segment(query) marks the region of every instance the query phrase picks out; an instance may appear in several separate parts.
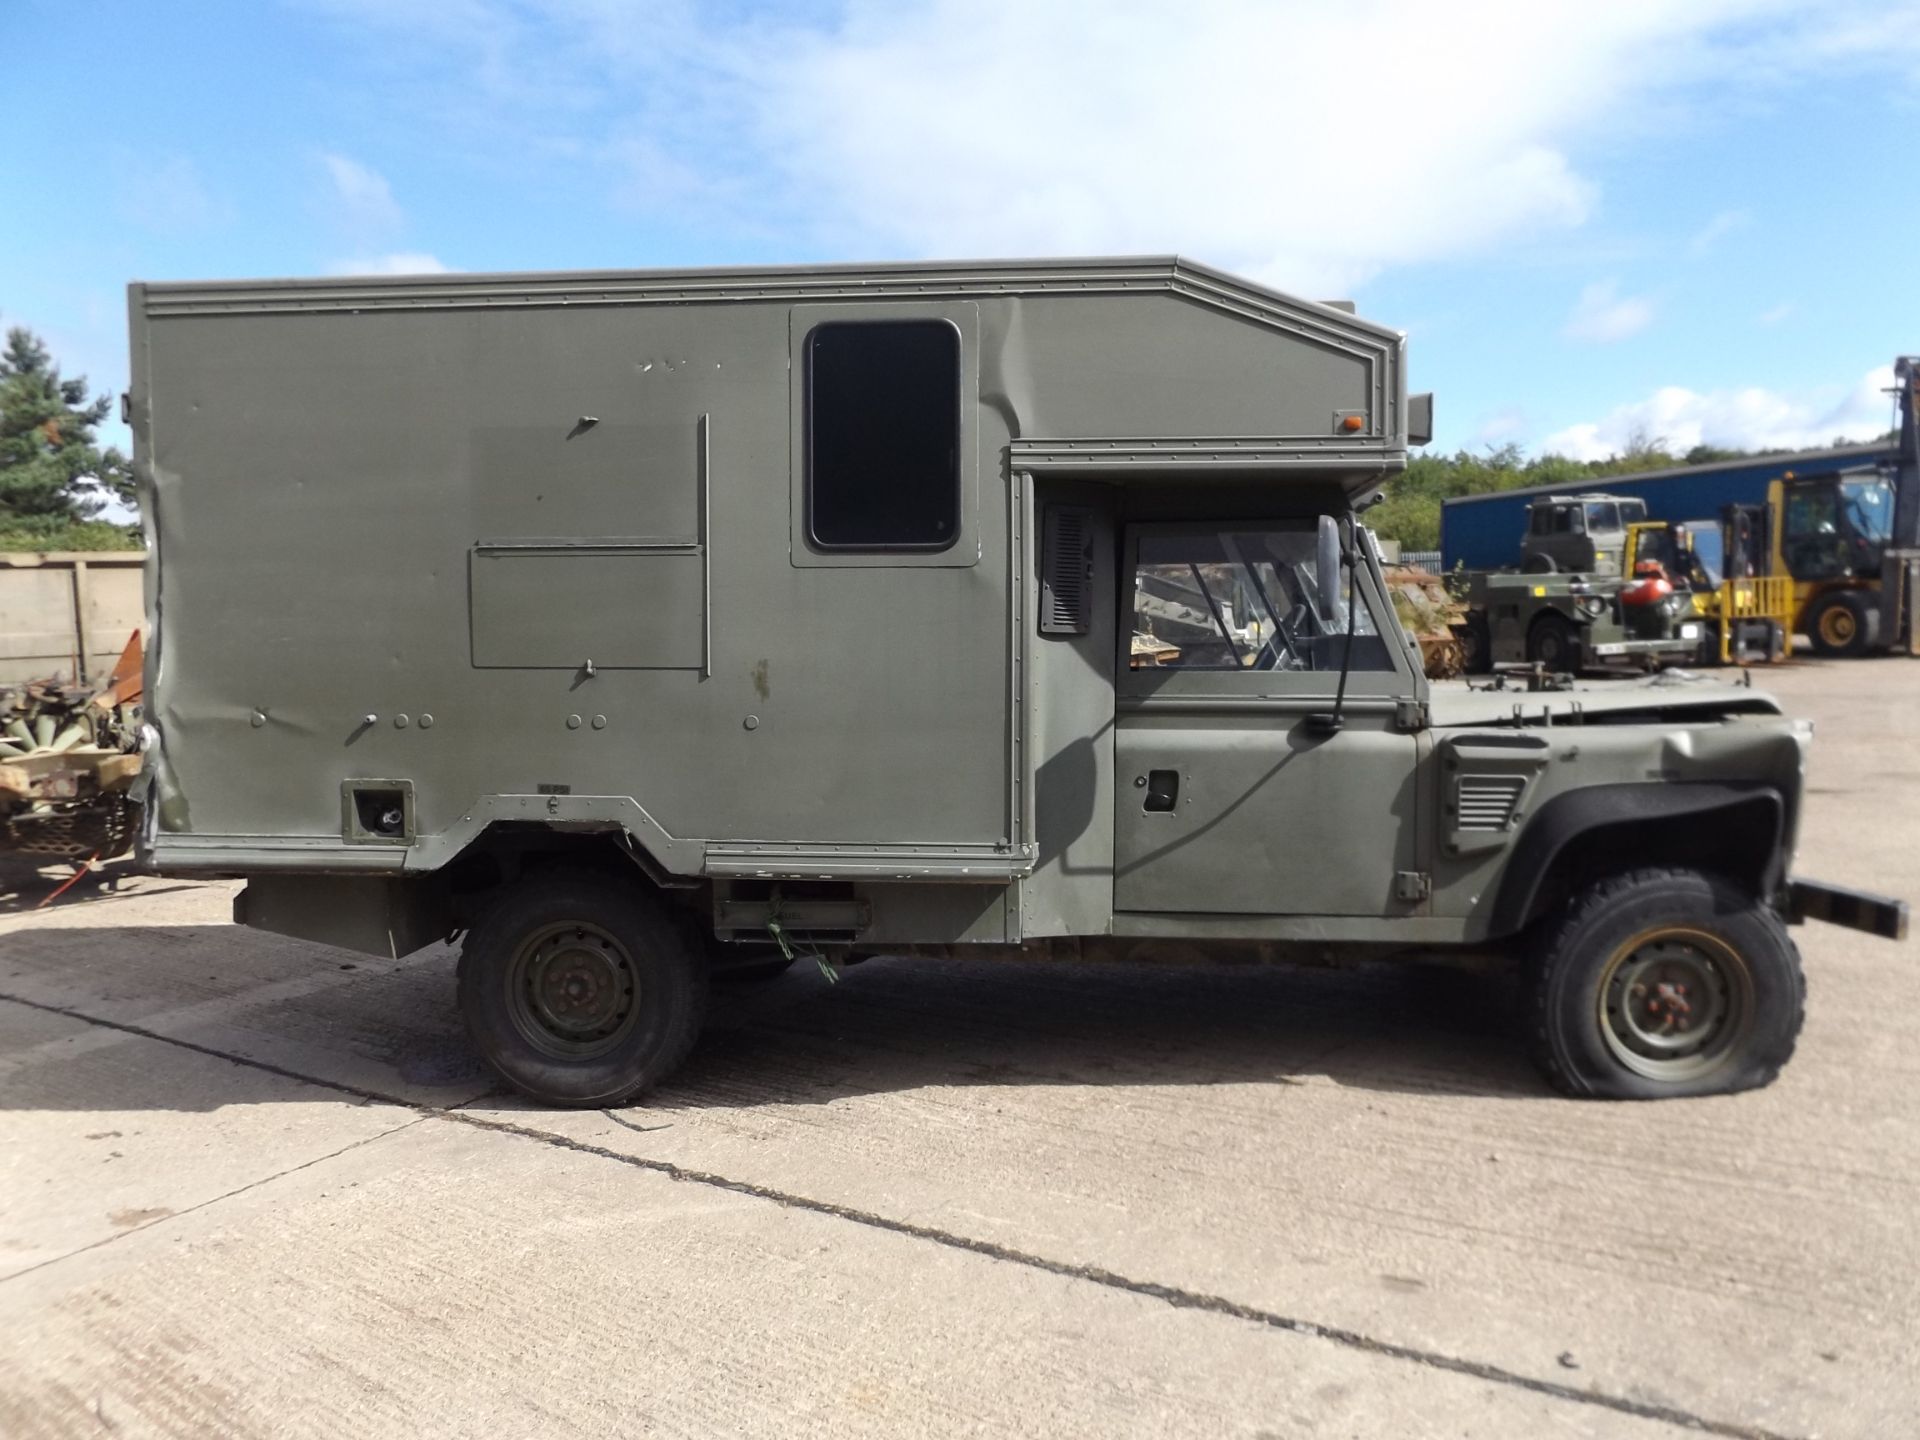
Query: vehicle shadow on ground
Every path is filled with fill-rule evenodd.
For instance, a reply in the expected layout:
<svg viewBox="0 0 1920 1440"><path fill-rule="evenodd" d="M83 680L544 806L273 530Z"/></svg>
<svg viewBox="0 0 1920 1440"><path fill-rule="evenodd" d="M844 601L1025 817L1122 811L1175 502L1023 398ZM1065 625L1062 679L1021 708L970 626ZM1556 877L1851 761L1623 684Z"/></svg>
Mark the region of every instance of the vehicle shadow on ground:
<svg viewBox="0 0 1920 1440"><path fill-rule="evenodd" d="M898 960L855 966L833 985L805 962L770 983L716 985L708 1028L686 1066L639 1105L662 1110L828 1104L841 1099L955 1086L1195 1086L1302 1083L1317 1078L1373 1091L1519 1097L1545 1093L1521 1049L1511 978L1427 966L1377 964L1351 970ZM15 1109L194 1109L314 1096L263 1067L403 1104L525 1108L494 1082L463 1036L456 1011L452 953L442 946L399 960L372 958L226 926L58 927L0 933L0 998L0 1036L0 1107ZM167 1058L150 1038L77 1019L85 1016L184 1042L194 1052ZM200 1080L212 1067L228 1069L212 1087ZM221 1055L252 1063L219 1067Z"/></svg>
<svg viewBox="0 0 1920 1440"><path fill-rule="evenodd" d="M1529 1096L1544 1092L1522 1050L1513 977L1419 964L1312 969L1279 966L1157 967L1141 964L1029 964L912 960L869 961L830 986L803 963L777 981L759 986L719 986L705 1036L686 1067L649 1102L661 1106L732 1108L767 1103L825 1103L848 1097L953 1085L1147 1086L1300 1083L1319 1076L1344 1086L1384 1091Z"/></svg>

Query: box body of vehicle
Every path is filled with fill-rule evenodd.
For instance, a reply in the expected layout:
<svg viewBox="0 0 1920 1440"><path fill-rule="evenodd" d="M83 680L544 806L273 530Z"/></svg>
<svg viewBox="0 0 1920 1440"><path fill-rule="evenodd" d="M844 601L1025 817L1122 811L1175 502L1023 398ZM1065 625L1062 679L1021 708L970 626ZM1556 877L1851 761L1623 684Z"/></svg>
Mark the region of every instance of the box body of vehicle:
<svg viewBox="0 0 1920 1440"><path fill-rule="evenodd" d="M1761 694L1724 688L1532 697L1433 693L1385 598L1378 557L1350 508L1399 469L1428 412L1406 389L1399 333L1178 259L134 286L132 417L150 532L146 853L164 872L247 876L239 917L260 927L391 955L467 931L461 999L479 1046L514 1084L559 1103L609 1103L654 1083L690 1046L707 977L759 941L845 963L885 953L1350 956L1513 947L1618 868L1615 851L1734 887L1778 966L1806 737ZM1770 1063L1740 1039L1737 1061L1678 1089L1761 1083Z"/></svg>

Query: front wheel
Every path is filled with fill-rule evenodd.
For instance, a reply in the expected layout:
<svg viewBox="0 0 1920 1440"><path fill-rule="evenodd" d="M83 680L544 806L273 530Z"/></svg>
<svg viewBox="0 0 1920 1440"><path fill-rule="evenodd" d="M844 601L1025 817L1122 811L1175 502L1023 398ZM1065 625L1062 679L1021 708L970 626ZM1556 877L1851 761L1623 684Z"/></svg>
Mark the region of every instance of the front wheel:
<svg viewBox="0 0 1920 1440"><path fill-rule="evenodd" d="M1557 613L1547 613L1534 622L1528 634L1528 655L1530 660L1539 663L1550 672L1577 675L1583 667L1584 655L1580 635L1573 623Z"/></svg>
<svg viewBox="0 0 1920 1440"><path fill-rule="evenodd" d="M676 1069L690 1052L703 1021L707 997L707 968L672 917L650 894L601 876L535 876L503 895L469 933L458 967L459 1002L471 1038L484 1059L506 1082L544 1104L583 1107L615 1106L635 1097Z"/></svg>
<svg viewBox="0 0 1920 1440"><path fill-rule="evenodd" d="M1830 657L1849 657L1866 653L1877 641L1878 612L1860 591L1840 590L1831 593L1820 601L1809 618L1810 637L1817 654Z"/></svg>
<svg viewBox="0 0 1920 1440"><path fill-rule="evenodd" d="M1645 1099L1728 1093L1768 1085L1792 1054L1803 1018L1805 986L1797 951L1777 916L1761 902L1720 877L1679 869L1647 869L1599 881L1580 895L1537 938L1531 965L1528 1016L1535 1058L1557 1089L1579 1097Z"/></svg>

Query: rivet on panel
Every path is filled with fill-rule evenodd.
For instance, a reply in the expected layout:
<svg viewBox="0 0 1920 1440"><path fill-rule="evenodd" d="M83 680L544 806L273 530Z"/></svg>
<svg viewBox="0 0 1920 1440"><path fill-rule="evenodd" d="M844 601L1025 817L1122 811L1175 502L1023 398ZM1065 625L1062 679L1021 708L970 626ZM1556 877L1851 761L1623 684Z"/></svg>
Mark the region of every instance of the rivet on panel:
<svg viewBox="0 0 1920 1440"><path fill-rule="evenodd" d="M743 723L745 729L750 731L756 729L760 723L757 715L750 714L745 719Z"/></svg>
<svg viewBox="0 0 1920 1440"><path fill-rule="evenodd" d="M420 729L431 729L434 723L434 717L429 713L423 713L419 718L418 723Z"/></svg>
<svg viewBox="0 0 1920 1440"><path fill-rule="evenodd" d="M250 713L250 725L254 728L261 728L266 722L267 716L263 710L256 708Z"/></svg>
<svg viewBox="0 0 1920 1440"><path fill-rule="evenodd" d="M591 723L593 728L597 730L604 729L607 723L607 717L603 714L596 714L593 718Z"/></svg>
<svg viewBox="0 0 1920 1440"><path fill-rule="evenodd" d="M395 715L393 723L396 729L404 729L408 727L410 723L410 716L405 713Z"/></svg>
<svg viewBox="0 0 1920 1440"><path fill-rule="evenodd" d="M579 729L582 723L582 717L577 713L568 715L566 722L568 729Z"/></svg>

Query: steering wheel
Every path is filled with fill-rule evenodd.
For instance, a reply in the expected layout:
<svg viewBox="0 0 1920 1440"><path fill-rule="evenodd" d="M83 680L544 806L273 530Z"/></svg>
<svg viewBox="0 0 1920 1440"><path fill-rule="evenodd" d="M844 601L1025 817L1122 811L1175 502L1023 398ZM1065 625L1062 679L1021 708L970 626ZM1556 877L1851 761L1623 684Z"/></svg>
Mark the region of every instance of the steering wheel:
<svg viewBox="0 0 1920 1440"><path fill-rule="evenodd" d="M1304 603L1298 603L1285 619L1275 618L1275 632L1263 642L1261 654L1253 668L1265 670L1278 669L1296 671L1310 668L1300 649L1298 638L1299 625L1311 615Z"/></svg>

